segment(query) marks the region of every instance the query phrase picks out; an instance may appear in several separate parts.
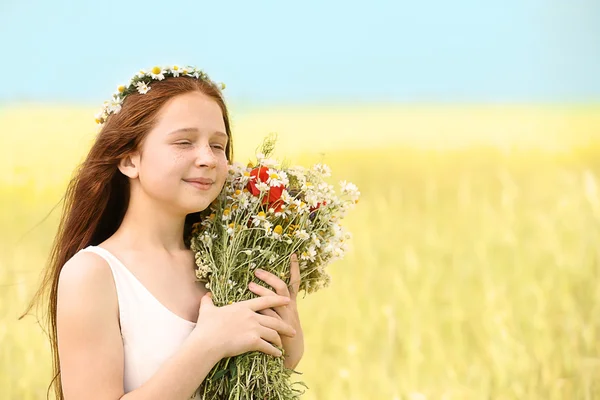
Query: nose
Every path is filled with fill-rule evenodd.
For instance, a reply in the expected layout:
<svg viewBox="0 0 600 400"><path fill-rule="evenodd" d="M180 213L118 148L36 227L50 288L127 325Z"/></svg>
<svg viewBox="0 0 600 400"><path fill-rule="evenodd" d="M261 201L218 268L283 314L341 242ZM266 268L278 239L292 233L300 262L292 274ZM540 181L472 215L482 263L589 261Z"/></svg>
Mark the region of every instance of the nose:
<svg viewBox="0 0 600 400"><path fill-rule="evenodd" d="M204 167L213 168L217 165L217 160L215 155L210 145L206 144L206 145L199 146L197 153L195 164L199 167Z"/></svg>

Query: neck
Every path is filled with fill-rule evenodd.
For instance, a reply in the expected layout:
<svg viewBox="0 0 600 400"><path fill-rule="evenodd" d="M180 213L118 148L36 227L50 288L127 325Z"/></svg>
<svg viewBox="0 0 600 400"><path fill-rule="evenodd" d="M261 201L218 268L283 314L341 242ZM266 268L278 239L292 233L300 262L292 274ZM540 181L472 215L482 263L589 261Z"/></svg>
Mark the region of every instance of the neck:
<svg viewBox="0 0 600 400"><path fill-rule="evenodd" d="M174 253L186 249L183 238L185 216L148 197L138 190L131 190L130 201L122 223L113 236L119 237L119 241L129 248L143 251L146 250L150 251L163 250L169 253Z"/></svg>

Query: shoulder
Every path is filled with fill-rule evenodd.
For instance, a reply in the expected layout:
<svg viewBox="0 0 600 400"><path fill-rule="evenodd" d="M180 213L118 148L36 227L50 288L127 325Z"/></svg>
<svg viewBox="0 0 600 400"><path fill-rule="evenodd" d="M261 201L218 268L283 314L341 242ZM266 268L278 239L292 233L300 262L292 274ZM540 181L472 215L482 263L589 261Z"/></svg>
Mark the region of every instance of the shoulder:
<svg viewBox="0 0 600 400"><path fill-rule="evenodd" d="M61 269L58 281L57 298L57 307L65 306L69 309L78 308L93 310L98 309L99 306L106 307L117 306L116 290L110 267L106 261L99 255L91 252L86 252L80 251L65 263Z"/></svg>
<svg viewBox="0 0 600 400"><path fill-rule="evenodd" d="M112 273L106 260L94 252L80 251L67 261L62 268L59 277L59 285L66 289L79 286L83 286L89 289L100 288L100 290L105 289L112 281Z"/></svg>

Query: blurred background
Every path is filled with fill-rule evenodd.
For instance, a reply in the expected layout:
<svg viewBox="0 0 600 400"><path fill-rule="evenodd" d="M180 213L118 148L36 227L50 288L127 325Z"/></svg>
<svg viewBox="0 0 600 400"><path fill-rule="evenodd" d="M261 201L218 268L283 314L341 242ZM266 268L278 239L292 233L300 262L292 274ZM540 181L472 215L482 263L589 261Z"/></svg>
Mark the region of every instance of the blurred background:
<svg viewBox="0 0 600 400"><path fill-rule="evenodd" d="M51 378L50 349L42 330L33 316L17 321L38 285L57 226L61 198L71 175L96 136L95 114L116 88L140 69L163 64L192 64L204 69L214 80L226 82L238 161L246 162L264 136L273 131L279 135L277 155L301 163L324 162L332 167L334 180L348 180L358 184L363 199L345 221L354 236L348 257L331 265L332 286L299 302L306 338L306 355L298 367L309 387L305 399L441 399L600 399L600 286L600 4L597 0L409 1L200 2L194 1L165 2L0 0L0 44L3 76L0 92L0 399L43 399Z"/></svg>

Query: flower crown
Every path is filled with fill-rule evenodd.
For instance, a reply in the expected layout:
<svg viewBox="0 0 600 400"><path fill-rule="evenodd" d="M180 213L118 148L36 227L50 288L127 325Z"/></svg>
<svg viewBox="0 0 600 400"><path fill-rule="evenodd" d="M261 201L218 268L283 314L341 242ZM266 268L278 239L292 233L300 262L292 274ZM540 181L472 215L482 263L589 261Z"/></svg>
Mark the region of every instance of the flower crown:
<svg viewBox="0 0 600 400"><path fill-rule="evenodd" d="M155 66L148 71L142 69L130 80L128 84L119 86L110 101L105 101L102 109L96 116L96 123L102 126L106 121L110 114L118 114L121 110L124 99L130 94L137 92L141 94L145 94L151 89L150 85L151 81L156 80L160 81L168 77L175 77L186 76L209 82L221 90L225 89L225 83L216 83L210 80L208 76L204 71L192 66L181 67L177 65L167 67Z"/></svg>

